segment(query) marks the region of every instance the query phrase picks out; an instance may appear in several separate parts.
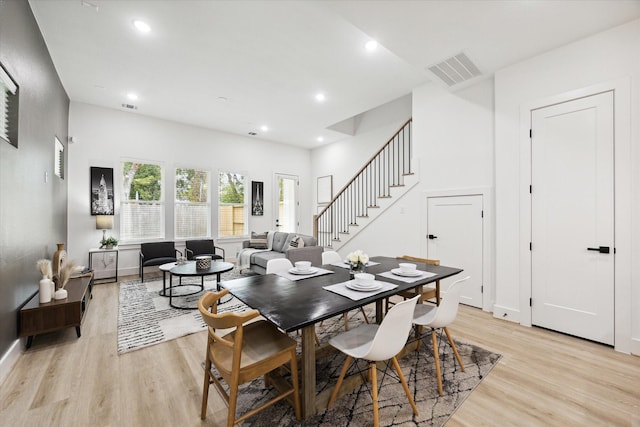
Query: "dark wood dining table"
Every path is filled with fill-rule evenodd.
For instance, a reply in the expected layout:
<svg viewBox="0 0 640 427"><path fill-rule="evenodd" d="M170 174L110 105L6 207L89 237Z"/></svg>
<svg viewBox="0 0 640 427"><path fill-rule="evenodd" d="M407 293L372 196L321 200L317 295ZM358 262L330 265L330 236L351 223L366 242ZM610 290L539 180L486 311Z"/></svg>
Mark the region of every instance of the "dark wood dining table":
<svg viewBox="0 0 640 427"><path fill-rule="evenodd" d="M356 301L325 289L323 287L348 281L350 277L349 269L331 265L323 265L322 268L333 271L333 273L293 281L274 274L258 275L222 282L222 287L229 289L230 293L248 306L259 311L264 318L285 332L302 331L301 353L301 371L302 385L301 390L303 417L306 419L316 414L322 402L316 402L316 367L315 324L349 311L372 303L376 303L376 318L378 322L382 319L383 300L401 291L416 288L420 291L422 286L460 273L462 269L444 266L435 266L416 262L417 269L435 273L435 275L410 283L379 276L380 273L387 272L398 267L398 263L402 261L392 257L373 257L369 260L379 264L366 267L366 271L376 275L376 280L394 283L398 286L392 290L376 294Z"/></svg>

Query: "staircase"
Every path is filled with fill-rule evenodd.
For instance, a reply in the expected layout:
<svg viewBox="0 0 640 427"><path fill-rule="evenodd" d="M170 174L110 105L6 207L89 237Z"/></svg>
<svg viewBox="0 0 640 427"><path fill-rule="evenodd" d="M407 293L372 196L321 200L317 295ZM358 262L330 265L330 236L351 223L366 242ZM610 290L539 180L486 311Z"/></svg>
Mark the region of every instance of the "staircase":
<svg viewBox="0 0 640 427"><path fill-rule="evenodd" d="M324 210L314 217L314 235L318 241L318 245L335 250L341 247L361 231L400 197L419 182L414 175L415 166L412 165L412 150L411 131L412 119L408 119L396 133L355 175L336 195Z"/></svg>

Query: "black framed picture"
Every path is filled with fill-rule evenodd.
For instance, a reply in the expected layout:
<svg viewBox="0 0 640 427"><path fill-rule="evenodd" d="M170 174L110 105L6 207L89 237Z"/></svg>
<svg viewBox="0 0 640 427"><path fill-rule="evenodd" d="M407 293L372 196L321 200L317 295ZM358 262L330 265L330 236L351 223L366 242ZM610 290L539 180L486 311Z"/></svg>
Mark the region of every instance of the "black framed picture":
<svg viewBox="0 0 640 427"><path fill-rule="evenodd" d="M262 216L264 212L264 207L263 190L264 186L263 182L255 181L251 181L251 216Z"/></svg>
<svg viewBox="0 0 640 427"><path fill-rule="evenodd" d="M113 168L90 167L91 185L91 215L114 215L114 197L113 174Z"/></svg>

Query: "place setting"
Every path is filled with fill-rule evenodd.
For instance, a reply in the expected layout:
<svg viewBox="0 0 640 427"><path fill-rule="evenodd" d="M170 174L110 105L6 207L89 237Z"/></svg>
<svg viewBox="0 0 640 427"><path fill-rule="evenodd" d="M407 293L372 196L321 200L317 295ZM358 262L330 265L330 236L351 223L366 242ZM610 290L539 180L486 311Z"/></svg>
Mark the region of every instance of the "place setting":
<svg viewBox="0 0 640 427"><path fill-rule="evenodd" d="M407 283L412 283L426 278L435 276L437 274L417 269L416 264L410 263L399 263L398 267L386 272L380 273L377 275L387 278L400 281Z"/></svg>
<svg viewBox="0 0 640 427"><path fill-rule="evenodd" d="M306 278L318 276L326 274L331 274L335 272L325 269L318 267L312 266L310 261L299 261L294 263L294 267L287 270L278 271L275 274L293 281L301 280Z"/></svg>
<svg viewBox="0 0 640 427"><path fill-rule="evenodd" d="M366 298L379 293L388 291L396 288L398 285L387 282L375 280L375 276L373 274L365 273L359 273L354 275L354 279L336 284L322 287L324 289L330 291L354 300L358 300Z"/></svg>

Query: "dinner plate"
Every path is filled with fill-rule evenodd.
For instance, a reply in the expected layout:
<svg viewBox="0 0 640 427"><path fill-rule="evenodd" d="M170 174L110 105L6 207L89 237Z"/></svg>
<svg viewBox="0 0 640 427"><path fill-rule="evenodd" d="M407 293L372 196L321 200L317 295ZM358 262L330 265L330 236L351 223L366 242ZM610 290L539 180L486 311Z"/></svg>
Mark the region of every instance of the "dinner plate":
<svg viewBox="0 0 640 427"><path fill-rule="evenodd" d="M382 284L378 282L373 282L375 283L371 286L367 287L363 287L359 285L354 281L350 281L345 283L345 286L350 289L363 292L366 292L378 290L382 287Z"/></svg>
<svg viewBox="0 0 640 427"><path fill-rule="evenodd" d="M313 267L309 268L311 269L301 271L294 267L288 270L288 271L293 274L302 275L307 275L316 273L318 271L317 268Z"/></svg>
<svg viewBox="0 0 640 427"><path fill-rule="evenodd" d="M403 272L400 268L396 268L391 270L392 273L400 276L409 277L415 277L419 276L423 274L423 271L419 270L416 270L412 272Z"/></svg>

